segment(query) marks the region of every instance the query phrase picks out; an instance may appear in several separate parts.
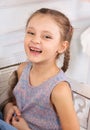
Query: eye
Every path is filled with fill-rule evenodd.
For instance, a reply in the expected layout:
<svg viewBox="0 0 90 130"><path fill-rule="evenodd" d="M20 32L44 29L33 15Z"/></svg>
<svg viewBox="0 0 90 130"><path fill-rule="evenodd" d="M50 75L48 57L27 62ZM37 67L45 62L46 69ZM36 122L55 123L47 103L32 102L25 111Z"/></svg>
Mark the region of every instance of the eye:
<svg viewBox="0 0 90 130"><path fill-rule="evenodd" d="M52 39L52 37L48 35L45 35L44 38L48 39Z"/></svg>
<svg viewBox="0 0 90 130"><path fill-rule="evenodd" d="M27 32L28 34L32 35L36 34L34 32L28 31Z"/></svg>

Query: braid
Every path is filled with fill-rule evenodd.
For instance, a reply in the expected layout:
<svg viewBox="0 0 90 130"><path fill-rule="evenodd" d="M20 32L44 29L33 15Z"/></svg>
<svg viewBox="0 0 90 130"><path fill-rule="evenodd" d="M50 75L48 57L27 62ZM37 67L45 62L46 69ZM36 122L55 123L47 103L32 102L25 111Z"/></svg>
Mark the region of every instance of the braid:
<svg viewBox="0 0 90 130"><path fill-rule="evenodd" d="M61 69L62 69L65 73L67 69L68 69L70 57L70 48L68 48L64 54L64 58L63 65Z"/></svg>

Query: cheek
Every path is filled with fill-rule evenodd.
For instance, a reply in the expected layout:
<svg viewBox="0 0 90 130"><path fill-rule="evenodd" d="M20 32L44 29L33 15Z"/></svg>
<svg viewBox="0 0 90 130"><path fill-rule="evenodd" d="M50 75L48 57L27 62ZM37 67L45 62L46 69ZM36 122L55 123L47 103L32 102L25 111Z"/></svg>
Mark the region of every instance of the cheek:
<svg viewBox="0 0 90 130"><path fill-rule="evenodd" d="M24 41L24 47L26 54L28 51L28 43L26 39Z"/></svg>
<svg viewBox="0 0 90 130"><path fill-rule="evenodd" d="M60 46L60 43L55 42L51 47L50 47L52 52L54 53L57 52Z"/></svg>
<svg viewBox="0 0 90 130"><path fill-rule="evenodd" d="M27 45L30 41L30 36L26 34L24 40L24 41Z"/></svg>
<svg viewBox="0 0 90 130"><path fill-rule="evenodd" d="M54 45L47 45L49 46L44 48L44 49L46 53L47 54L52 56L57 55L58 50L58 46Z"/></svg>
<svg viewBox="0 0 90 130"><path fill-rule="evenodd" d="M24 40L24 47L27 48L30 42L30 39L27 37L25 37Z"/></svg>
<svg viewBox="0 0 90 130"><path fill-rule="evenodd" d="M24 42L26 44L28 44L30 40L29 38L25 37Z"/></svg>
<svg viewBox="0 0 90 130"><path fill-rule="evenodd" d="M26 46L27 44L26 39L24 39L24 47L26 50Z"/></svg>

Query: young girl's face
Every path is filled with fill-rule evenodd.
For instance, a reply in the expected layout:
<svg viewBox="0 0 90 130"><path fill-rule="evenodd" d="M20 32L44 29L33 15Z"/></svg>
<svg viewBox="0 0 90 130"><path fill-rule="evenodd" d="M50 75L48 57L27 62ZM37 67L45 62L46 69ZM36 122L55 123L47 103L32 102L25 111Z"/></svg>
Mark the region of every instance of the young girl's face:
<svg viewBox="0 0 90 130"><path fill-rule="evenodd" d="M36 63L47 62L45 63L50 62L55 62L57 54L61 51L60 34L60 30L57 24L50 16L46 15L47 16L40 14L39 14L35 16L30 20L26 29L25 42L25 50L28 57L31 62Z"/></svg>

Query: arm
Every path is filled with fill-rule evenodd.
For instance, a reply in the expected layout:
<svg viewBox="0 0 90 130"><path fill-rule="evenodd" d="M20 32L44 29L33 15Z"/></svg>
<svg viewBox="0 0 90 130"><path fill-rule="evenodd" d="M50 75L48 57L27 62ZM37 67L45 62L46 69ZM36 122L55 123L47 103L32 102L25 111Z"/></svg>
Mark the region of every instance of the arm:
<svg viewBox="0 0 90 130"><path fill-rule="evenodd" d="M12 92L20 77L22 73L24 66L25 68L26 63L21 63L23 64L20 64L16 72L15 70L10 77L9 83L10 87L10 89L9 94L8 92L9 97L8 101L5 103L3 107L4 119L6 122L10 123L10 122L12 118L14 113L16 113L19 117L21 114L17 106L16 105L16 101L14 96Z"/></svg>
<svg viewBox="0 0 90 130"><path fill-rule="evenodd" d="M67 82L63 82L59 84L54 88L54 89L52 93L51 100L56 109L58 115L60 120L61 124L63 130L80 130L79 122L78 121L74 107L74 105L72 99L72 95L71 90Z"/></svg>

